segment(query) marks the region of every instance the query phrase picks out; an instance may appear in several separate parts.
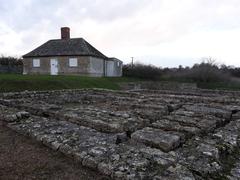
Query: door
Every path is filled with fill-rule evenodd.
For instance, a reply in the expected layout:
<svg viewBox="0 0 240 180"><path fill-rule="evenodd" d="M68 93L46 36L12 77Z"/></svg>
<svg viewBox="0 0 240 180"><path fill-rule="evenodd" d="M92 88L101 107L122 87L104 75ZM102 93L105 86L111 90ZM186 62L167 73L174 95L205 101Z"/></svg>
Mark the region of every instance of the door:
<svg viewBox="0 0 240 180"><path fill-rule="evenodd" d="M58 73L58 60L56 59L51 59L50 62L51 71L51 75L57 75Z"/></svg>

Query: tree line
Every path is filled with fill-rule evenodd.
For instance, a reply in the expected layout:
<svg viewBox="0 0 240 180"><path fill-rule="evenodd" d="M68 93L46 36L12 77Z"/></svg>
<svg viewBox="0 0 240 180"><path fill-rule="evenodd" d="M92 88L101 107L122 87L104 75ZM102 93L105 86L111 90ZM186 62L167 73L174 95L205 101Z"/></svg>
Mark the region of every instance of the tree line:
<svg viewBox="0 0 240 180"><path fill-rule="evenodd" d="M224 82L232 80L235 78L239 78L240 76L240 69L239 67L227 66L223 64L219 64L212 58L206 58L202 59L201 63L197 63L195 64L191 67L184 67L180 65L178 68L163 68L151 65L142 64L142 63L131 64L127 64L123 66L123 76L143 79L150 80L169 80L197 82Z"/></svg>
<svg viewBox="0 0 240 180"><path fill-rule="evenodd" d="M1 56L0 59L0 73L20 73L21 75L23 68L23 64L22 59L18 58L12 57Z"/></svg>
<svg viewBox="0 0 240 180"><path fill-rule="evenodd" d="M11 66L22 65L22 59L14 57L9 57L11 56L5 57L7 56L1 56L0 59L0 65L5 66Z"/></svg>

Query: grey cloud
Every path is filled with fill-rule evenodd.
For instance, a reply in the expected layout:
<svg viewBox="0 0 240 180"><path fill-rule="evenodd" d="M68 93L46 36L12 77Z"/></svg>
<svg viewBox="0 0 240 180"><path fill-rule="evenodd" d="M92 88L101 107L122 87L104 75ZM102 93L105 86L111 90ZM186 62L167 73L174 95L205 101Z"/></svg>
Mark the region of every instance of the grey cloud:
<svg viewBox="0 0 240 180"><path fill-rule="evenodd" d="M70 0L65 4L61 4L61 6L64 10L63 12L63 16L67 15L67 17L71 17L73 12L74 14L80 18L81 18L81 16L84 18L90 18L95 20L110 21L115 20L113 19L127 17L133 14L137 11L139 11L143 8L146 3L150 3L150 1L144 0L134 0L128 1L130 0L113 1L99 0L91 1L91 3L86 3L86 1L82 1ZM84 9L85 11L82 10Z"/></svg>
<svg viewBox="0 0 240 180"><path fill-rule="evenodd" d="M127 17L144 7L144 4L150 1L142 0L143 1L135 0L128 1L128 0L117 1L95 0L90 3L84 0L70 0L66 1L62 0L36 0L32 1L26 0L21 1L15 0L9 0L11 1L6 1L1 4L0 7L2 9L1 14L2 20L11 27L15 30L23 30L35 25L46 19L50 19L52 24L68 23L72 21L82 21L87 18L92 19L96 21L111 21L117 18Z"/></svg>
<svg viewBox="0 0 240 180"><path fill-rule="evenodd" d="M7 1L3 0L0 4L0 37L5 37L0 40L0 44L4 44L3 48L9 48L10 45L3 41L13 34L14 38L18 38L18 43L9 41L16 50L13 54L25 52L49 39L55 38L59 38L59 27L64 26L70 26L75 35L87 37L88 40L95 43L104 50L115 50L124 54L124 48L128 49L139 46L143 49L149 49L167 43L171 46L177 40L195 32L212 31L218 32L236 28L240 28L240 0L170 0L124 0L118 1L114 0L93 0L89 1L83 0L10 0ZM159 53L161 56L161 49Z"/></svg>

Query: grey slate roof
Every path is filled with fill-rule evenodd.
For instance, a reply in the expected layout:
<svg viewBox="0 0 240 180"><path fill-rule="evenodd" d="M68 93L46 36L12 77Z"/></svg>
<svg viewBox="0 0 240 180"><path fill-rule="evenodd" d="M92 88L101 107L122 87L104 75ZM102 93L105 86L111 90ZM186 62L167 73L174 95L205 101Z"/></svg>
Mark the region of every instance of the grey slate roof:
<svg viewBox="0 0 240 180"><path fill-rule="evenodd" d="M68 40L60 39L50 40L45 43L32 51L24 55L23 54L23 58L30 57L41 57L60 56L90 56L102 58L107 58L107 57L82 38L73 38Z"/></svg>
<svg viewBox="0 0 240 180"><path fill-rule="evenodd" d="M117 61L122 62L122 61L114 57L109 57L108 60L111 61Z"/></svg>

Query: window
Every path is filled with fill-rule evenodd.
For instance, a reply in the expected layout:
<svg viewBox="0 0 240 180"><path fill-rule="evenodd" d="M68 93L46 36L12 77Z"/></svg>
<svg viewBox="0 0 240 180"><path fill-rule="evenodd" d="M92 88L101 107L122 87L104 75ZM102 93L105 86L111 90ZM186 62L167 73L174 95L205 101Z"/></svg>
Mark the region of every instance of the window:
<svg viewBox="0 0 240 180"><path fill-rule="evenodd" d="M33 67L40 67L40 59L33 59Z"/></svg>
<svg viewBox="0 0 240 180"><path fill-rule="evenodd" d="M120 62L118 60L117 64L118 68L120 66Z"/></svg>
<svg viewBox="0 0 240 180"><path fill-rule="evenodd" d="M77 58L70 58L69 61L69 66L72 67L77 67L78 65L78 63Z"/></svg>

